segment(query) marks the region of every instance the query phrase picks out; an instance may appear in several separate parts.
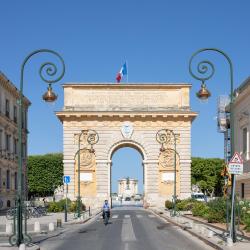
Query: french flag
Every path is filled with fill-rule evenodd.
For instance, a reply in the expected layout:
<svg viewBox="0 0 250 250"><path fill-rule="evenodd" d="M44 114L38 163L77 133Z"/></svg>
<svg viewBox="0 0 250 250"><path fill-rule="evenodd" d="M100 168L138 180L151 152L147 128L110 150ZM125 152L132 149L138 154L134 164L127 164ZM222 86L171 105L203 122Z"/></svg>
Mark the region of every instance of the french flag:
<svg viewBox="0 0 250 250"><path fill-rule="evenodd" d="M126 61L120 70L116 77L117 83L121 83L120 82L125 74L126 76L127 74L127 66Z"/></svg>

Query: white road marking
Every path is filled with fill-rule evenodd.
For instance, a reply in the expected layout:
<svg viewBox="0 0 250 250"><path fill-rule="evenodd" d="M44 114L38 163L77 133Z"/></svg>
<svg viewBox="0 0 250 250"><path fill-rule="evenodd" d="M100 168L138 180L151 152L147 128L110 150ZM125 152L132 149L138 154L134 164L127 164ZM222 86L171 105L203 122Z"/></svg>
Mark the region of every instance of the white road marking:
<svg viewBox="0 0 250 250"><path fill-rule="evenodd" d="M127 219L123 219L122 229L121 234L121 238L123 242L127 242L136 241L136 239L133 228L131 219L129 218Z"/></svg>
<svg viewBox="0 0 250 250"><path fill-rule="evenodd" d="M117 219L118 217L118 215L114 215L113 214L112 219Z"/></svg>
<svg viewBox="0 0 250 250"><path fill-rule="evenodd" d="M149 214L148 217L153 218L157 217L156 216L152 214Z"/></svg>
<svg viewBox="0 0 250 250"><path fill-rule="evenodd" d="M124 250L129 250L129 243L126 242L124 248Z"/></svg>
<svg viewBox="0 0 250 250"><path fill-rule="evenodd" d="M130 218L130 215L124 215L125 218Z"/></svg>
<svg viewBox="0 0 250 250"><path fill-rule="evenodd" d="M137 218L141 218L144 217L140 214L137 214L136 216Z"/></svg>

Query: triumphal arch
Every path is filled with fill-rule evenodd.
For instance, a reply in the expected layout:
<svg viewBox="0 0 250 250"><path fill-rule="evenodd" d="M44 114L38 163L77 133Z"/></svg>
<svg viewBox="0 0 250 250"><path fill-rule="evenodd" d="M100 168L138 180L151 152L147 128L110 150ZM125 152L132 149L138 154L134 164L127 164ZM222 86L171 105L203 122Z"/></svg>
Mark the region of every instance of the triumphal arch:
<svg viewBox="0 0 250 250"><path fill-rule="evenodd" d="M165 199L171 200L174 193L174 183L176 178L176 193L180 199L190 197L191 189L191 123L198 114L191 110L189 100L191 84L159 84L155 83L139 84L108 84L104 83L92 84L81 84L72 83L63 85L64 91L64 106L62 111L55 113L63 125L64 175L71 176L71 181L68 187L68 197L74 201L78 195L78 183L80 183L80 195L83 202L92 207L99 207L105 199L109 199L111 192L111 176L112 156L115 151L122 147L133 147L141 153L143 159L144 191L144 202L150 206L163 206Z"/></svg>

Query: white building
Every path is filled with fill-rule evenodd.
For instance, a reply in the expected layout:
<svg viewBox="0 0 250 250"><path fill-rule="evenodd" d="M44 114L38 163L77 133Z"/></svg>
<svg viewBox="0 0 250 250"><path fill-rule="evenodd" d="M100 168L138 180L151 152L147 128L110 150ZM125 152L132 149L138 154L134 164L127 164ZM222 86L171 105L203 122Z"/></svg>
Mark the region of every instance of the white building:
<svg viewBox="0 0 250 250"><path fill-rule="evenodd" d="M138 180L129 178L124 178L119 180L118 181L118 196L126 197L126 196L130 197L136 195L134 194L138 194Z"/></svg>
<svg viewBox="0 0 250 250"><path fill-rule="evenodd" d="M244 199L250 199L250 77L244 81L236 91L236 98L234 104L233 110L234 114L234 124L235 132L234 130L235 151L239 151L244 161L244 174L237 176L236 181L236 192L239 196L239 198Z"/></svg>
<svg viewBox="0 0 250 250"><path fill-rule="evenodd" d="M17 125L18 119L18 109L17 102L19 94L18 90L7 78L4 74L0 72L0 209L4 209L15 205L15 196L17 189L17 173L18 165L17 161L18 157L18 129ZM24 110L23 115L24 117L22 126L23 130L23 144L22 148L24 165L25 166L23 174L24 178L23 187L26 187L26 169L27 147L27 111L30 104L28 99L24 98Z"/></svg>

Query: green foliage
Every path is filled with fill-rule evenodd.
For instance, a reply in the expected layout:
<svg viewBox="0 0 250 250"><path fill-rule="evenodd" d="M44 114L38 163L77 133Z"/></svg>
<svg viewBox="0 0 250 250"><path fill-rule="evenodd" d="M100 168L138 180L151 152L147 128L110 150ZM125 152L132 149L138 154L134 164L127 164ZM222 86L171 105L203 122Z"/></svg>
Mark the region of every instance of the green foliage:
<svg viewBox="0 0 250 250"><path fill-rule="evenodd" d="M217 196L222 196L223 178L221 175L222 165L225 161L223 159L211 158L200 158L194 157L192 158L191 169L191 178L192 184L195 184L199 186L204 193L212 194L213 193Z"/></svg>
<svg viewBox="0 0 250 250"><path fill-rule="evenodd" d="M224 198L217 198L217 199L209 201L207 204L209 208L209 211L207 217L208 222L212 222L210 223L217 222L225 222L226 220L226 199Z"/></svg>
<svg viewBox="0 0 250 250"><path fill-rule="evenodd" d="M178 202L176 208L177 206L177 210L184 211L190 211L193 207L196 202L197 204L197 201L193 199L189 198L189 199L182 200Z"/></svg>
<svg viewBox="0 0 250 250"><path fill-rule="evenodd" d="M66 199L63 199L57 202L52 202L48 203L48 212L63 212L65 209ZM77 210L77 201L73 201L73 202L69 199L67 199L67 204L68 212L76 212ZM86 211L86 207L83 203L82 206L82 211Z"/></svg>
<svg viewBox="0 0 250 250"><path fill-rule="evenodd" d="M197 201L193 204L192 211L193 216L197 216L206 217L209 211L209 208L205 203Z"/></svg>
<svg viewBox="0 0 250 250"><path fill-rule="evenodd" d="M165 203L165 208L170 209L174 208L173 207L173 205L172 201L168 200L166 200Z"/></svg>
<svg viewBox="0 0 250 250"><path fill-rule="evenodd" d="M48 210L46 211L50 212L54 212L54 213L58 212L62 212L63 210L62 211L60 207L59 207L57 202L50 202L48 205Z"/></svg>
<svg viewBox="0 0 250 250"><path fill-rule="evenodd" d="M250 213L249 215L245 217L243 222L245 225L244 229L248 232L250 232Z"/></svg>
<svg viewBox="0 0 250 250"><path fill-rule="evenodd" d="M28 166L27 170L28 182L29 195L38 196L48 196L53 194L55 188L63 184L63 155L60 153L56 154L51 154L32 156L28 156Z"/></svg>

